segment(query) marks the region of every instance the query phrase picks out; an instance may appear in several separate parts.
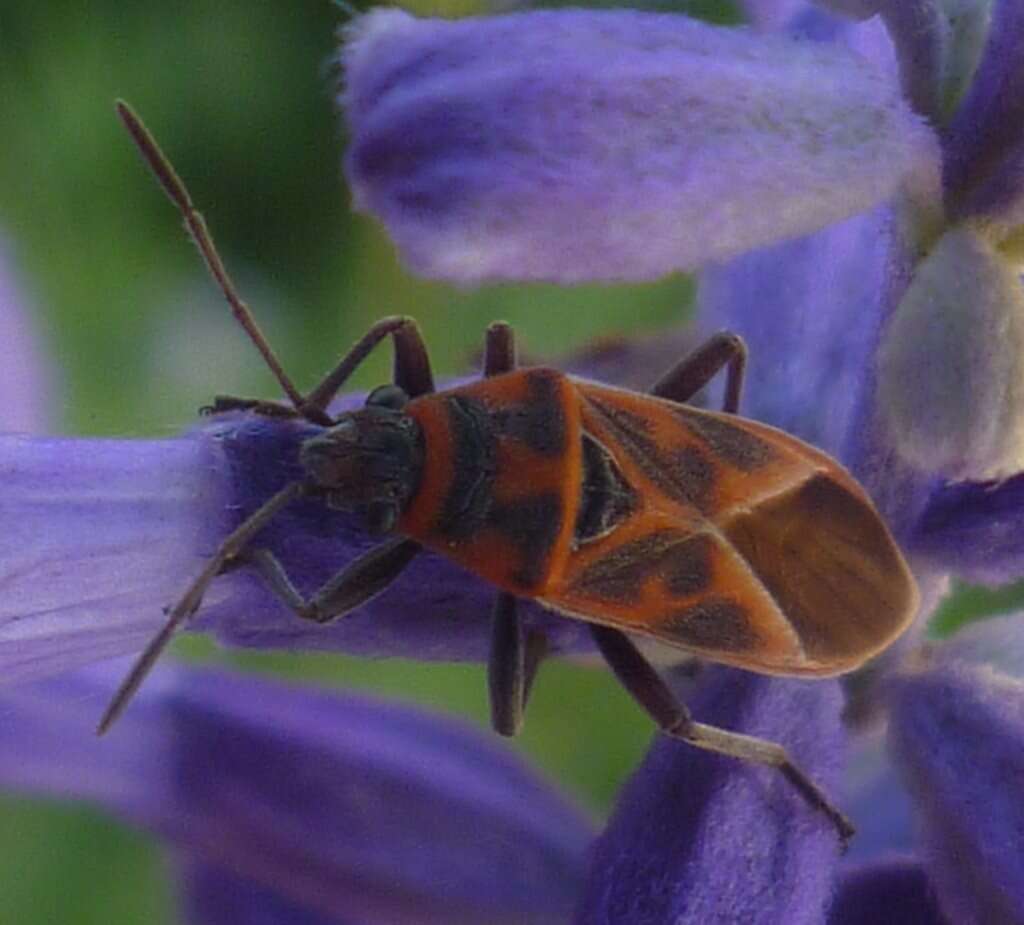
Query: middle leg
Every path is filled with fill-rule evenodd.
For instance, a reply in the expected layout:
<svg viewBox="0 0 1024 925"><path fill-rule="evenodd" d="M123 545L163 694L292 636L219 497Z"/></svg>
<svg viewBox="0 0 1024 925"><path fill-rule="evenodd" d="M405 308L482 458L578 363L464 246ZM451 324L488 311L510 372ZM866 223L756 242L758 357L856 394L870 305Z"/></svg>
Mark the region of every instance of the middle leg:
<svg viewBox="0 0 1024 925"><path fill-rule="evenodd" d="M744 341L739 335L726 331L715 334L661 377L650 390L653 395L681 403L688 401L698 392L724 367L728 367L723 411L736 414L739 408L747 358L747 349Z"/></svg>
<svg viewBox="0 0 1024 925"><path fill-rule="evenodd" d="M491 706L492 728L501 735L512 736L519 732L533 679L547 648L546 638L538 631L524 631L516 597L508 592L500 592L496 599L492 617L492 631L488 664L488 684ZM494 322L486 331L483 367L484 377L491 377L513 371L516 367L516 351L513 328L504 322Z"/></svg>

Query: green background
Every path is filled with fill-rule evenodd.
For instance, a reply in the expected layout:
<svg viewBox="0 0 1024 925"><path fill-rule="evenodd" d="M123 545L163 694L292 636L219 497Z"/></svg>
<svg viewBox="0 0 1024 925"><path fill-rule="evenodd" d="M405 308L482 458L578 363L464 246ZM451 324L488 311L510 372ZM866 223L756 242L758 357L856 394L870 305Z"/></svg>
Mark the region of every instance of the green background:
<svg viewBox="0 0 1024 925"><path fill-rule="evenodd" d="M172 158L212 228L226 262L295 380L309 385L374 318L401 311L418 317L440 372L464 371L489 320L513 321L531 355L554 355L606 333L648 330L686 318L693 289L683 277L644 287L491 287L468 292L412 279L399 268L387 239L368 218L352 216L340 173L345 134L334 104L335 31L343 15L328 2L256 3L231 0L136 6L119 2L9 2L0 11L0 231L14 258L60 380L53 429L62 433L135 437L171 435L193 422L195 409L218 391L275 396L274 383L230 317L181 230L177 216L142 165L113 114L113 99L123 96L134 105ZM0 797L0 923L172 922L173 890L154 842L86 808ZM600 815L649 742L651 726L605 673L553 662L541 671L524 734L513 744ZM191 638L179 644L179 655L412 699L487 725L485 683L481 667L364 661L332 656L236 655ZM377 384L388 375L384 350L362 372L358 386ZM722 14L723 4L701 3L704 14Z"/></svg>

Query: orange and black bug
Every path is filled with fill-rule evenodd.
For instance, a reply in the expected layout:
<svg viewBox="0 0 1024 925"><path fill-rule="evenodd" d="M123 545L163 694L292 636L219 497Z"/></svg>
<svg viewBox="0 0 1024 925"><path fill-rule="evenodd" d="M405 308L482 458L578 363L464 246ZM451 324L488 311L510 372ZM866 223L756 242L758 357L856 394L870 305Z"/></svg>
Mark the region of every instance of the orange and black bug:
<svg viewBox="0 0 1024 925"><path fill-rule="evenodd" d="M516 603L523 597L590 624L598 647L619 679L664 732L699 747L779 768L812 806L826 814L846 839L852 826L777 745L696 723L626 634L644 635L710 659L765 674L826 676L852 670L890 643L905 627L917 605L917 587L894 541L863 490L833 459L783 432L736 416L747 355L737 336L721 333L666 373L646 396L584 381L544 368L516 369L512 330L500 322L487 329L483 380L435 393L429 359L415 321L399 317L378 321L309 395L301 395L284 373L224 271L201 217L150 135L126 106L119 104L120 115L185 222L233 310L275 373L292 404L219 397L212 411L239 410L305 419L322 429L300 447L304 477L278 492L228 536L177 604L112 701L100 725L101 732L113 722L179 625L195 613L210 582L229 566L249 565L300 618L326 623L350 612L386 588L423 547L446 555L497 587L489 675L494 726L505 735L517 731L544 640L523 632ZM371 529L394 536L350 564L308 599L299 593L274 555L250 542L284 505L309 495L365 515ZM394 383L371 391L363 409L332 417L326 408L372 347L390 336L394 349ZM728 369L724 410L716 413L684 404L723 368Z"/></svg>

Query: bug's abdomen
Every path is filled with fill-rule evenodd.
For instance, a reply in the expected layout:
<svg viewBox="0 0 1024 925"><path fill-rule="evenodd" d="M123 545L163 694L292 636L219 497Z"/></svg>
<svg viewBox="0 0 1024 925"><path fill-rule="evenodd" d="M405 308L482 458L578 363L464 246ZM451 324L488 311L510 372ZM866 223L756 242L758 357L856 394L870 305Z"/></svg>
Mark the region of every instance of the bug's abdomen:
<svg viewBox="0 0 1024 925"><path fill-rule="evenodd" d="M552 575L558 575L568 555L579 502L581 471L580 412L571 380L554 370L537 368L517 371L418 399L407 407L422 429L425 446L425 463L421 485L399 521L398 529L505 590L525 596L539 596Z"/></svg>

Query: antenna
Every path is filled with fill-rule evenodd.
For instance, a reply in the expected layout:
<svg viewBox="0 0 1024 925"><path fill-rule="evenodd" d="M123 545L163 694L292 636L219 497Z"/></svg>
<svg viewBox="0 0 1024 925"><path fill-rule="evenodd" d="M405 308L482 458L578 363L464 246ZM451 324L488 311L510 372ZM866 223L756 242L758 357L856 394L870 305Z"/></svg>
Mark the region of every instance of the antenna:
<svg viewBox="0 0 1024 925"><path fill-rule="evenodd" d="M151 640L139 657L111 700L97 727L97 735L103 735L120 716L181 625L189 619L198 608L207 589L228 562L238 557L250 541L282 508L308 491L308 486L302 482L293 482L275 494L225 538L204 568L173 607L167 612L168 618L164 625Z"/></svg>
<svg viewBox="0 0 1024 925"><path fill-rule="evenodd" d="M294 407L301 413L304 399L287 375L266 338L259 328L247 304L243 301L228 274L220 257L202 214L196 208L185 185L166 156L140 118L124 100L116 100L116 111L143 157L148 164L160 185L183 217L186 230L198 249L211 275L223 294L234 316L257 348Z"/></svg>

